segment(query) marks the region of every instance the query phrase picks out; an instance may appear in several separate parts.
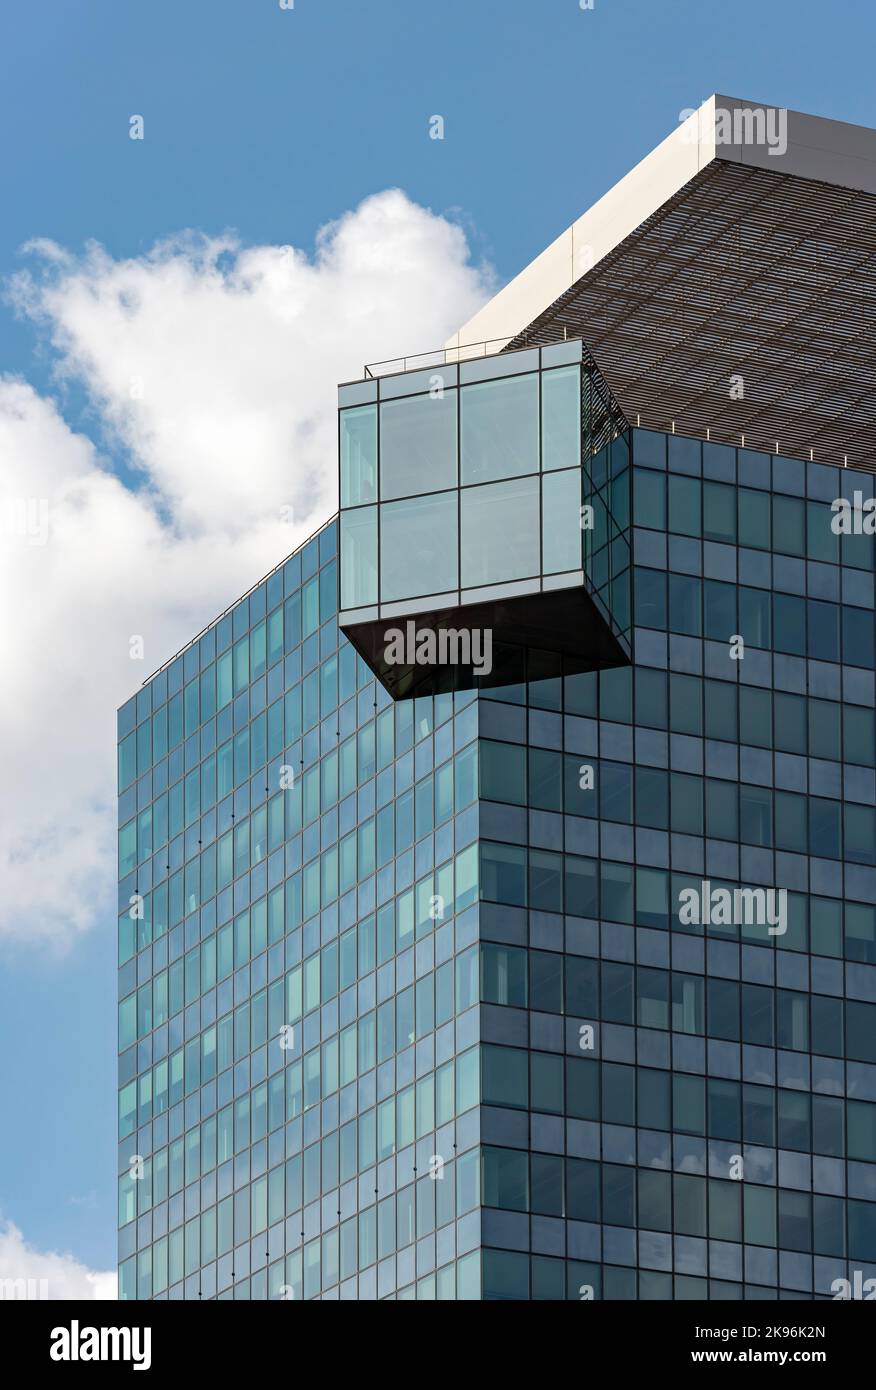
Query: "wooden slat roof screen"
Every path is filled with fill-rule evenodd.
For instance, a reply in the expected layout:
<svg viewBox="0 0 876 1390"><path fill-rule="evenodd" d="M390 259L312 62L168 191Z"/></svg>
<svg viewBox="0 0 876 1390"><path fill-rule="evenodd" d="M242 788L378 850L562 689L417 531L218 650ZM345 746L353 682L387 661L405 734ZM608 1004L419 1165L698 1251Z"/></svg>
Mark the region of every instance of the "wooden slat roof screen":
<svg viewBox="0 0 876 1390"><path fill-rule="evenodd" d="M800 458L876 471L876 195L720 159L712 162L509 343L509 349L569 337L583 338L630 423L715 440Z"/></svg>

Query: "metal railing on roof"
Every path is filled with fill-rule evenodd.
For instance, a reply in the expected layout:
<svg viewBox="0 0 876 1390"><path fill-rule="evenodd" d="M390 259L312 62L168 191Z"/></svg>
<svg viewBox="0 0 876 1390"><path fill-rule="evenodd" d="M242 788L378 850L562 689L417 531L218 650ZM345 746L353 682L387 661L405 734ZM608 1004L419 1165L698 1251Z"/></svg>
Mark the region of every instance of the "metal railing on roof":
<svg viewBox="0 0 876 1390"><path fill-rule="evenodd" d="M426 369L499 353L512 339L513 334L508 336L452 348L444 347L429 352L406 356L364 365L364 377L368 378L420 369Z"/></svg>

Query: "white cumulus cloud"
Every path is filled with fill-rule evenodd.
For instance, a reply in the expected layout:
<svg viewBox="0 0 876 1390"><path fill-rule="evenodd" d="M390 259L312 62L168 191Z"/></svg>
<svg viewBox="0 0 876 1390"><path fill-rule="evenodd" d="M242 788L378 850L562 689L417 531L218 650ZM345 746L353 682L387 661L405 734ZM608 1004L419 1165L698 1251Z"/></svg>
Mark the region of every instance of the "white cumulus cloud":
<svg viewBox="0 0 876 1390"><path fill-rule="evenodd" d="M492 288L490 272L473 266L460 228L392 190L372 197L318 233L314 254L283 246L241 247L233 237L210 238L187 232L140 257L116 260L95 244L80 256L43 239L29 244L30 266L6 287L13 308L35 324L50 352L56 389L44 397L19 377L0 377L0 645L5 655L0 694L0 882L0 939L64 946L92 924L111 893L115 862L114 711L142 679L321 524L336 507L336 384L360 376L363 363L436 347L477 309ZM64 415L84 395L90 433L77 432ZM144 661L129 657L132 637L144 638Z"/></svg>
<svg viewBox="0 0 876 1390"><path fill-rule="evenodd" d="M19 1228L11 1222L0 1222L0 1300L22 1298L58 1300L115 1300L117 1296L117 1277L114 1271L99 1272L91 1270L69 1253L41 1251L26 1242Z"/></svg>

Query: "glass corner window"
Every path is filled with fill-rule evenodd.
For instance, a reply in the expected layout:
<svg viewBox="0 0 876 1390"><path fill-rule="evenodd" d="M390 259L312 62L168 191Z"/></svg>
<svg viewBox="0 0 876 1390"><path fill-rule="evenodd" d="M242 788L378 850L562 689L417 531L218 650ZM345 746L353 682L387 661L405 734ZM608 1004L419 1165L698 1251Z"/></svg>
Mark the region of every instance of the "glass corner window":
<svg viewBox="0 0 876 1390"><path fill-rule="evenodd" d="M574 468L546 475L542 480L542 534L543 572L547 574L581 570L582 564L581 488L582 474L580 469Z"/></svg>
<svg viewBox="0 0 876 1390"><path fill-rule="evenodd" d="M341 572L342 578L341 607L347 609L377 604L377 542L378 530L376 506L356 508L341 514Z"/></svg>
<svg viewBox="0 0 876 1390"><path fill-rule="evenodd" d="M342 410L340 414L340 507L353 507L377 501L377 408L374 404Z"/></svg>
<svg viewBox="0 0 876 1390"><path fill-rule="evenodd" d="M581 371L578 365L547 371L542 374L542 468L547 471L578 467L581 459Z"/></svg>

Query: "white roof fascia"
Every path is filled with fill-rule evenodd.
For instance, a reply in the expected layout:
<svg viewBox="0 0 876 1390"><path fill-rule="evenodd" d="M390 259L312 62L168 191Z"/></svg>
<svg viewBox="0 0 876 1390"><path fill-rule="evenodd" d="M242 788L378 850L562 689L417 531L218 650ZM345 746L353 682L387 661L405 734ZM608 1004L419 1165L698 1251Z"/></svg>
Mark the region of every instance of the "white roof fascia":
<svg viewBox="0 0 876 1390"><path fill-rule="evenodd" d="M712 161L720 159L876 194L876 130L714 94L476 313L446 344L449 360L473 355L479 345L488 344L487 352L497 352L610 253ZM756 119L769 138L757 140L745 139L746 120Z"/></svg>

